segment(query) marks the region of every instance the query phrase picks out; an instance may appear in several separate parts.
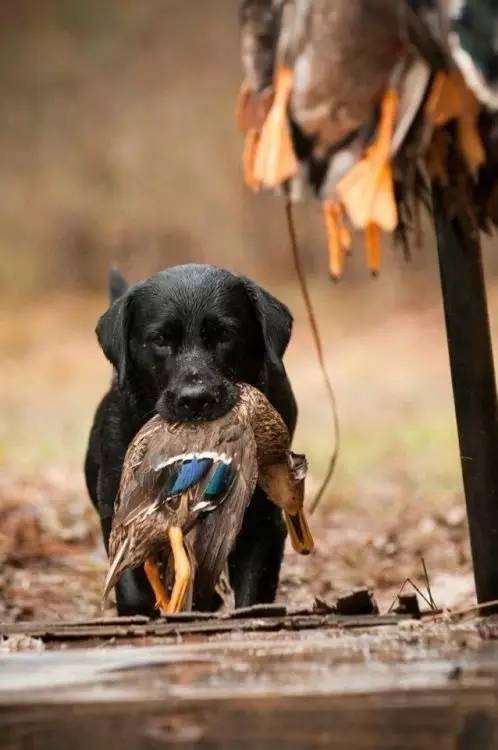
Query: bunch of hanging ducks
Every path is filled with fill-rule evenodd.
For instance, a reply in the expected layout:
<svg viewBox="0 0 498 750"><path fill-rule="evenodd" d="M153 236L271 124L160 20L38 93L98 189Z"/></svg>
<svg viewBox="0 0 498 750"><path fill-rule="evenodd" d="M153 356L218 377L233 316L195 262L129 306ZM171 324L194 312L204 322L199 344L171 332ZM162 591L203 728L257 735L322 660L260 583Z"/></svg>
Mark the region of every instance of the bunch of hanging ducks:
<svg viewBox="0 0 498 750"><path fill-rule="evenodd" d="M330 274L340 278L354 229L364 232L367 264L374 275L380 267L381 232L396 232L407 247L410 228L414 226L420 202L428 202L432 183L441 186L449 215L465 213L474 227L486 229L498 223L498 14L495 0L248 0L242 0L240 13L242 58L245 77L238 100L238 121L246 135L243 162L244 180L253 189L282 188L290 199L298 199L310 191L322 202L328 245Z"/></svg>
<svg viewBox="0 0 498 750"><path fill-rule="evenodd" d="M194 582L200 583L205 591L214 591L239 533L245 510L258 483L269 499L283 510L291 541L296 551L302 554L310 553L314 546L303 508L305 479L307 467L305 457L290 451L290 435L282 419L261 392L249 385L239 385L238 399L232 410L223 417L204 423L171 423L156 415L137 434L127 450L115 510L109 544L110 567L105 584L104 600L126 569L143 565L161 614L170 614L191 608Z"/></svg>

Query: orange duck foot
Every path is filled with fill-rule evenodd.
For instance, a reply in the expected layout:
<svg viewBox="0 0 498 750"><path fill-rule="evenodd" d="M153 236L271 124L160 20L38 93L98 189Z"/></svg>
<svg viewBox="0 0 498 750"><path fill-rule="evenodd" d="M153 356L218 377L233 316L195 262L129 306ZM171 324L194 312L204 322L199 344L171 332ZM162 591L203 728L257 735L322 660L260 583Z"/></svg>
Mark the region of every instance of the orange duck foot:
<svg viewBox="0 0 498 750"><path fill-rule="evenodd" d="M440 71L435 76L426 107L426 114L431 124L435 127L442 127L452 120L457 120L457 134L460 150L470 172L474 175L485 160L485 154L479 131L478 122L480 111L480 106L474 95L467 86L461 74L457 71L444 72Z"/></svg>
<svg viewBox="0 0 498 750"><path fill-rule="evenodd" d="M246 133L242 160L244 180L247 186L256 191L261 187L261 182L255 177L255 166L256 156L260 140L261 130L270 109L273 99L273 93L271 89L267 89L259 93L252 92L244 81L238 96L236 108L236 119L241 130Z"/></svg>
<svg viewBox="0 0 498 750"><path fill-rule="evenodd" d="M441 127L451 120L460 116L462 111L461 86L458 81L456 73L448 73L440 70L435 76L432 84L430 93L427 99L426 108L426 114L429 120L434 127Z"/></svg>
<svg viewBox="0 0 498 750"><path fill-rule="evenodd" d="M259 190L261 186L261 182L257 178L255 172L255 166L257 150L260 140L260 134L258 130L250 129L247 133L245 139L242 163L243 171L243 176L245 184L250 188L255 191Z"/></svg>
<svg viewBox="0 0 498 750"><path fill-rule="evenodd" d="M156 598L155 608L162 614L166 614L170 603L157 564L150 558L145 561L144 570L147 578Z"/></svg>
<svg viewBox="0 0 498 750"><path fill-rule="evenodd" d="M372 276L377 276L380 270L381 254L381 242L379 226L372 222L367 225L365 232L365 245L367 266Z"/></svg>
<svg viewBox="0 0 498 750"><path fill-rule="evenodd" d="M391 143L398 105L398 92L393 89L388 89L383 97L379 125L375 139L363 158L342 178L337 187L337 193L353 224L356 228L366 229L370 224L374 224L386 231L394 231L398 221L390 159Z"/></svg>
<svg viewBox="0 0 498 750"><path fill-rule="evenodd" d="M174 526L169 531L169 538L174 561L174 572L175 578L170 600L167 609L168 614L179 612L181 611L189 588L192 580L192 574L189 559L185 550L182 531L180 527Z"/></svg>
<svg viewBox="0 0 498 750"><path fill-rule="evenodd" d="M254 164L254 178L265 187L277 187L297 173L298 165L294 152L288 119L287 110L292 87L292 72L288 67L279 66L276 71L274 85L274 96L273 103L264 122Z"/></svg>
<svg viewBox="0 0 498 750"><path fill-rule="evenodd" d="M329 271L332 279L336 281L341 278L344 266L345 256L351 245L351 235L345 225L340 204L334 201L324 201L322 205L327 236L327 240L329 263Z"/></svg>

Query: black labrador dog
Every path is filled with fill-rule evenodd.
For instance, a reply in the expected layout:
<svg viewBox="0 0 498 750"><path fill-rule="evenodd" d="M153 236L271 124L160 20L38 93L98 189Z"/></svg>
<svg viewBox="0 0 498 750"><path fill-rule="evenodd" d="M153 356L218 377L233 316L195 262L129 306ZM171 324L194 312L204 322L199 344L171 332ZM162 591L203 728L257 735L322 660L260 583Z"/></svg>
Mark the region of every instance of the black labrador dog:
<svg viewBox="0 0 498 750"><path fill-rule="evenodd" d="M231 409L236 396L235 383L241 381L254 385L264 392L293 433L297 414L296 404L282 361L291 334L292 318L286 306L249 279L210 265L188 264L167 269L130 288L117 272L110 273L111 306L99 320L96 331L99 343L114 368L113 381L97 410L90 436L85 468L88 491L100 517L104 542L107 548L114 506L123 460L128 444L144 423L157 412L172 421L191 421L217 418ZM273 601L277 587L285 537L285 530L280 511L257 489L247 510L237 543L229 559L229 573L237 607ZM123 574L116 590L118 613L153 615L154 600L143 570L135 569ZM217 605L214 592L194 592L195 608L212 609Z"/></svg>

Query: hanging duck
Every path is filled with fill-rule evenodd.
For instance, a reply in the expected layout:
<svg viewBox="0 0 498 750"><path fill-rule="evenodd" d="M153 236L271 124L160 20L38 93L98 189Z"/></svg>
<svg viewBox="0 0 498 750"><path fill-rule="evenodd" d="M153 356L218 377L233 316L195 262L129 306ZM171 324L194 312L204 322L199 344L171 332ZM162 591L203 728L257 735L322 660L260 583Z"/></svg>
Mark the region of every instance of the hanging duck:
<svg viewBox="0 0 498 750"><path fill-rule="evenodd" d="M443 178L448 156L445 140L451 138L462 158L462 167L478 189L495 135L489 124L483 128L481 112L497 110L497 32L492 1L448 3L442 0L243 0L241 7L241 43L245 79L239 99L239 121L246 133L244 172L246 182L254 189L283 187L296 198L309 186L322 201L327 232L331 275L339 278L351 239L349 227L364 231L368 266L376 274L380 264L380 232L403 228L408 203L418 197L424 178ZM494 191L488 169L484 186L488 195ZM485 202L480 188L467 200Z"/></svg>
<svg viewBox="0 0 498 750"><path fill-rule="evenodd" d="M109 543L110 566L104 589L104 600L125 569L142 565L156 598L156 606L162 614L180 612L191 589L196 566L202 575L203 585L215 586L236 540L246 507L258 482L271 501L282 508L293 546L300 554L308 554L314 547L303 509L306 460L290 451L290 437L284 422L261 392L249 385L240 385L238 399L233 409L223 417L204 423L170 423L158 416L153 417L138 433L129 447L125 458ZM173 559L173 588L168 596L161 567L166 559L166 569L170 551Z"/></svg>

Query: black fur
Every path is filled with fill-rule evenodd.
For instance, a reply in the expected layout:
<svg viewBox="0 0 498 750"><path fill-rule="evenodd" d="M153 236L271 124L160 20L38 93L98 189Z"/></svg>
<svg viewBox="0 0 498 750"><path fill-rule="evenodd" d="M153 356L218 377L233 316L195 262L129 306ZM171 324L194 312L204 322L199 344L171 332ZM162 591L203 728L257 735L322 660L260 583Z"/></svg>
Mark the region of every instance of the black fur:
<svg viewBox="0 0 498 750"><path fill-rule="evenodd" d="M241 381L255 385L265 393L293 433L296 420L296 405L282 361L291 334L292 318L286 306L248 279L212 266L193 264L171 268L127 289L124 280L113 270L110 282L112 304L100 319L96 328L99 343L116 371L111 387L98 407L90 436L85 468L88 491L100 517L106 549L123 460L128 444L143 424L157 411L167 419L189 421L217 417L232 408L235 397L234 383ZM229 559L229 569L237 606L273 601L276 592L285 536L281 514L258 488L246 514L237 544ZM153 598L142 569L126 572L117 587L117 603L120 614L153 613ZM215 606L214 592L195 591L194 606L210 609Z"/></svg>

